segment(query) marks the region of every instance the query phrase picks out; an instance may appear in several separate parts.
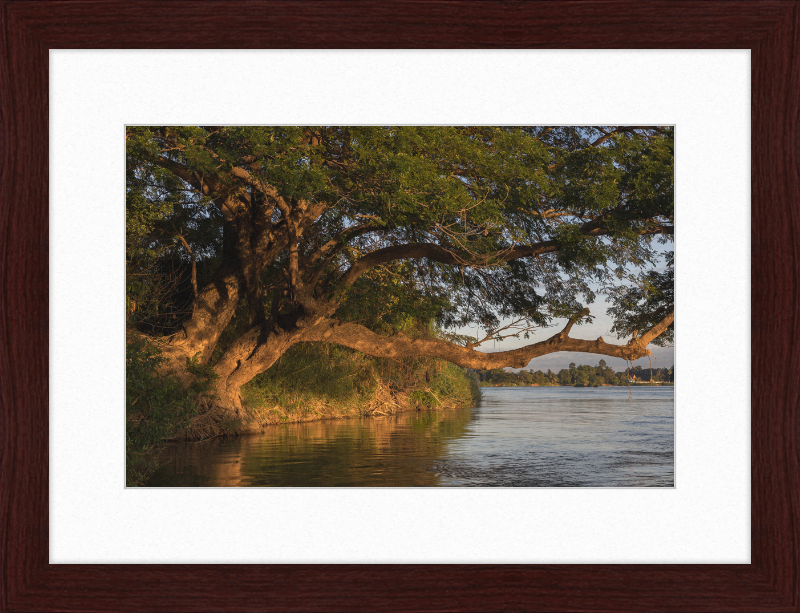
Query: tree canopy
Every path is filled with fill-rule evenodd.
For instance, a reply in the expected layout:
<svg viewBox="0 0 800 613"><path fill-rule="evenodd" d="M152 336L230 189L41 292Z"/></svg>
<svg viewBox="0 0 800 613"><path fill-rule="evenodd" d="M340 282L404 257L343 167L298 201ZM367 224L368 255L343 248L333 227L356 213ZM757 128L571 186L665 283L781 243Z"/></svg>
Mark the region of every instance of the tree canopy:
<svg viewBox="0 0 800 613"><path fill-rule="evenodd" d="M580 351L634 359L648 354L647 343L672 338L672 257L667 257L667 272L654 269L673 236L673 127L606 126L570 127L265 127L191 126L127 128L127 237L129 322L158 340L176 366L188 357L211 365L220 378L218 393L235 408L239 387L271 365L291 344L326 340L378 356L429 355L474 368L525 367L531 358L555 351ZM609 294L617 334L634 336L624 345L569 338L571 326L592 317L586 308L599 290ZM569 323L548 340L508 351L481 353L480 342L550 325L561 317ZM478 324L485 338L471 339L453 334L413 338L397 330L406 318L435 322L443 332Z"/></svg>

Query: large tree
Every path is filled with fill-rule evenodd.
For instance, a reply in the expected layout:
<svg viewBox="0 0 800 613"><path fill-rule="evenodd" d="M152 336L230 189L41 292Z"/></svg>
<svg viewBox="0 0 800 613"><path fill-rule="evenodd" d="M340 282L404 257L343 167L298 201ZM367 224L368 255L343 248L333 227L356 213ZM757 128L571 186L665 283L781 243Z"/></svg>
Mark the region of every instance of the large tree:
<svg viewBox="0 0 800 613"><path fill-rule="evenodd" d="M240 387L271 366L292 344L325 340L381 357L429 356L477 369L526 366L532 358L557 351L589 352L633 360L648 354L647 344L673 329L671 273L657 273L654 268L673 234L673 128L667 127L611 126L574 127L131 127L127 129L127 192L129 307L140 331L158 342L173 372L181 373L189 359L211 366L217 376L215 395L219 412L237 415L241 408ZM477 323L485 339L523 334L561 318L568 322L549 339L516 349L489 353L480 351L481 339L442 335L414 338L379 323L399 312L438 322L441 331ZM607 291L615 303L616 330L633 336L625 345L571 338L571 327L592 317L586 308L597 291ZM184 314L169 280L178 278L170 270L188 271ZM163 309L170 296L175 313Z"/></svg>

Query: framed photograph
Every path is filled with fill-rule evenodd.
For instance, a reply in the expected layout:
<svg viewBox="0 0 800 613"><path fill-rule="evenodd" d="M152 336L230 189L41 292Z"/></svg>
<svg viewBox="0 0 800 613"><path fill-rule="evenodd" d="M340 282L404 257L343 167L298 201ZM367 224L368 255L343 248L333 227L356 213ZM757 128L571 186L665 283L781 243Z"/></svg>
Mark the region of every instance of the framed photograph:
<svg viewBox="0 0 800 613"><path fill-rule="evenodd" d="M795 207L800 190L796 165L798 2L599 3L257 2L127 3L2 1L4 43L2 77L4 147L2 156L0 361L2 610L505 610L623 610L796 611L798 474L794 322L797 290ZM118 414L124 401L120 297L124 287L122 172L126 126L247 125L384 125L393 115L405 126L565 125L616 124L614 114L638 126L675 125L677 227L693 263L678 250L679 362L687 365L686 387L677 387L675 486L653 491L601 491L459 488L378 489L366 494L351 488L126 488ZM199 244L184 234L186 254Z"/></svg>

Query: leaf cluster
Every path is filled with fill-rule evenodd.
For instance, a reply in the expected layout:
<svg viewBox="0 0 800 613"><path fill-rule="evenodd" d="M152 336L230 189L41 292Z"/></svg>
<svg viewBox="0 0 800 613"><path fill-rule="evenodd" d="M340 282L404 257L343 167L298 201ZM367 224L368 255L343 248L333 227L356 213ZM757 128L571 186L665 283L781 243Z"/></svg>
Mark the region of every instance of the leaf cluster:
<svg viewBox="0 0 800 613"><path fill-rule="evenodd" d="M176 238L183 235L210 276L226 257L230 222L214 198L234 190L249 197L252 212L266 210L270 223L280 224L286 214L230 171L243 168L254 181L273 186L291 207L301 201L327 204L326 210L299 238L298 252L307 279L318 271L317 296L344 298L337 314L347 319L399 321L406 314L435 319L445 328L477 324L489 331L508 319L520 318L528 327L548 325L554 318L573 315L594 299L597 286L616 293L618 285L629 282L629 269L653 267L669 237L662 228L673 225L673 129L668 127L630 128L607 126L566 127L530 126L481 127L339 126L299 127L159 126L128 128L127 175L127 222L129 293L141 297L158 295L154 264L172 256L188 262L188 254ZM345 291L337 284L346 270L366 254L388 247L421 243L435 245L459 255L460 265L422 258L391 262L369 271ZM265 267L260 279L265 311L277 300L279 312L294 310L292 291L287 285L288 252L281 252ZM539 255L509 260L504 257L517 247L550 245ZM621 320L637 312L633 293L613 311ZM658 285L640 283L639 309L653 305L645 299ZM332 241L337 244L328 258L311 265L313 255ZM149 278L145 284L135 280L135 274Z"/></svg>

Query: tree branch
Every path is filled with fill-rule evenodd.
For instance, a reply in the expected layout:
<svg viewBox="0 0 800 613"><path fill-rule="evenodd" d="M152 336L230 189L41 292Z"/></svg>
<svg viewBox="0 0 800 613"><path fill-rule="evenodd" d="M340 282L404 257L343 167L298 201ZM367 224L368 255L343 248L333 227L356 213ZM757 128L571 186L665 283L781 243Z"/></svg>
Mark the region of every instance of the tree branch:
<svg viewBox="0 0 800 613"><path fill-rule="evenodd" d="M649 344L654 339L666 331L669 326L674 322L674 310L661 321L640 337L639 341L645 345Z"/></svg>
<svg viewBox="0 0 800 613"><path fill-rule="evenodd" d="M485 266L491 263L500 263L527 256L544 254L559 249L554 241L547 241L530 246L518 246L503 251L485 255L477 259L475 255L470 253L459 253L453 249L447 249L438 245L429 243L416 243L386 247L370 253L357 260L339 280L341 286L350 286L366 271L376 266L397 260L406 259L427 258L444 264L474 266Z"/></svg>
<svg viewBox="0 0 800 613"><path fill-rule="evenodd" d="M377 224L366 223L358 226L352 226L344 229L320 247L313 253L307 257L307 263L304 268L308 270L318 261L327 255L330 250L336 250L349 240L369 232L376 231L385 230L385 227Z"/></svg>
<svg viewBox="0 0 800 613"><path fill-rule="evenodd" d="M191 280L193 291L193 298L196 300L198 296L197 276L196 257L182 233L178 235L178 236L183 245L189 254L191 258L191 264L192 268L191 275Z"/></svg>
<svg viewBox="0 0 800 613"><path fill-rule="evenodd" d="M355 262L339 279L338 285L345 287L352 285L363 273L372 268L395 260L425 258L445 264L479 267L507 262L524 257L535 256L558 251L560 246L554 241L544 241L532 245L512 247L504 250L479 256L475 254L447 248L431 243L416 243L386 247L367 254ZM591 221L580 228L586 236L602 236L606 231ZM639 235L660 234L673 234L674 230L673 226L660 225L641 231Z"/></svg>
<svg viewBox="0 0 800 613"><path fill-rule="evenodd" d="M533 358L556 352L565 351L599 354L633 361L651 353L647 348L647 343L666 329L673 319L672 314L641 337L632 339L627 345L615 345L607 343L601 337L594 341L570 338L567 334L577 320L588 313L588 308L572 319L563 330L546 340L513 350L490 353L484 353L437 338L421 338L413 339L401 333L388 337L379 335L358 324L344 323L329 319L324 320L309 330L302 340L309 341L322 341L344 345L375 357L397 358L411 356L439 358L463 367L486 370L505 367L524 368Z"/></svg>
<svg viewBox="0 0 800 613"><path fill-rule="evenodd" d="M198 180L187 167L164 156L160 156L155 160L155 164L168 170L190 185L201 191L203 190Z"/></svg>

